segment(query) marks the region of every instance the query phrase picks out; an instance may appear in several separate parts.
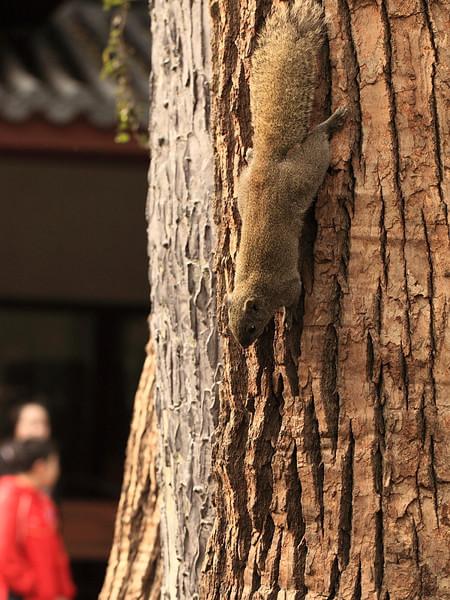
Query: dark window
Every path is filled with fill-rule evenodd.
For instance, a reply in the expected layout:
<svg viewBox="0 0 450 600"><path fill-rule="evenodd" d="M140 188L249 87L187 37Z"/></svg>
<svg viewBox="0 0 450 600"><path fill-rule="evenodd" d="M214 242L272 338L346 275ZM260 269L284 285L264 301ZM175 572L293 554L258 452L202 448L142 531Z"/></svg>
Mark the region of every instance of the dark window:
<svg viewBox="0 0 450 600"><path fill-rule="evenodd" d="M60 495L65 498L84 498L117 499L120 489L125 448L131 415L133 400L144 358L144 351L147 338L146 312L123 309L17 308L0 308L0 385L11 390L41 395L50 408L54 435L60 446L63 472L60 487Z"/></svg>

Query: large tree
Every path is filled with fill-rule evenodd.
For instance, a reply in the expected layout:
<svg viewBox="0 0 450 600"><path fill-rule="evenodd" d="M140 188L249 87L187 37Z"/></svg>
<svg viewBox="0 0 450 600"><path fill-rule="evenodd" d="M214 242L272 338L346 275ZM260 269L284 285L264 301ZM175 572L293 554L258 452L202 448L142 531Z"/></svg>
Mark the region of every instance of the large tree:
<svg viewBox="0 0 450 600"><path fill-rule="evenodd" d="M236 206L235 183L251 139L248 85L251 53L271 2L258 0L211 0L209 22L206 2L195 0L153 1L153 83L149 219L153 333L157 357L157 411L161 441L160 469L165 597L221 599L450 599L450 291L448 198L450 157L450 56L447 39L450 28L450 6L447 1L405 0L323 0L329 41L321 54L322 78L318 87L315 120L344 103L351 109L347 125L332 143L332 165L312 211L308 215L302 243L303 292L292 328L286 331L281 314L257 343L244 353L229 335L223 297L231 289L240 222ZM223 351L219 414L211 468L216 485L209 485L217 342L214 324L220 329ZM210 256L210 224L213 207L207 192L213 151L206 138L212 133L215 163L216 255ZM215 313L211 269L214 263L217 275L217 308ZM211 521L215 520L205 555L204 545ZM208 100L211 82L212 121ZM214 510L209 499L214 488Z"/></svg>

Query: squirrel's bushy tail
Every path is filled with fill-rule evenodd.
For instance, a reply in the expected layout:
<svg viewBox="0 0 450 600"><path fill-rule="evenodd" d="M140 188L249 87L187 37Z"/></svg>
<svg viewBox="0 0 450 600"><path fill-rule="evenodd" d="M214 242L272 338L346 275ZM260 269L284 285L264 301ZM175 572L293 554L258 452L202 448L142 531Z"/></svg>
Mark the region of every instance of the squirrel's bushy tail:
<svg viewBox="0 0 450 600"><path fill-rule="evenodd" d="M283 155L295 144L302 142L308 131L317 77L317 54L323 42L324 30L324 18L322 8L316 0L295 0L292 4L283 3L278 5L273 13L267 20L259 39L257 48L253 54L250 86L252 115L254 130L254 139L253 146L256 153Z"/></svg>

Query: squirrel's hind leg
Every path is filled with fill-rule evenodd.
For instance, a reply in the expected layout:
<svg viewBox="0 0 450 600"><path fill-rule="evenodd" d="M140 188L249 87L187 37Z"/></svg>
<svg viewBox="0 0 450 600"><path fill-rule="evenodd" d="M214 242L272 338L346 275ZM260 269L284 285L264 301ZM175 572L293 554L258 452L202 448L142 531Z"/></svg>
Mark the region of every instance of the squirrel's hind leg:
<svg viewBox="0 0 450 600"><path fill-rule="evenodd" d="M348 108L344 106L338 108L329 118L315 127L313 131L316 132L326 132L330 136L344 125L348 112Z"/></svg>

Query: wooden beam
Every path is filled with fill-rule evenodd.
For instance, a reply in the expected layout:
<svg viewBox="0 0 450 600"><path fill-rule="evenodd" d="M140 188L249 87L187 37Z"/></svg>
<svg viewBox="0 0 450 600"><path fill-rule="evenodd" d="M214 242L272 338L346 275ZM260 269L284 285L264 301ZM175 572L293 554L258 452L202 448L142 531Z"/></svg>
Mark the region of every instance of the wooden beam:
<svg viewBox="0 0 450 600"><path fill-rule="evenodd" d="M110 129L103 130L95 127L83 119L78 119L69 124L62 126L53 125L41 118L34 118L21 123L13 123L0 120L0 151L15 153L65 153L80 156L90 155L107 156L132 157L147 159L147 150L141 147L134 141L124 144L119 144L114 141L115 131Z"/></svg>

